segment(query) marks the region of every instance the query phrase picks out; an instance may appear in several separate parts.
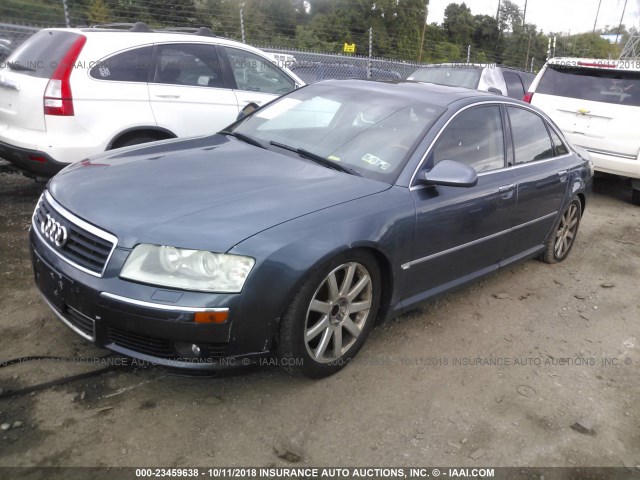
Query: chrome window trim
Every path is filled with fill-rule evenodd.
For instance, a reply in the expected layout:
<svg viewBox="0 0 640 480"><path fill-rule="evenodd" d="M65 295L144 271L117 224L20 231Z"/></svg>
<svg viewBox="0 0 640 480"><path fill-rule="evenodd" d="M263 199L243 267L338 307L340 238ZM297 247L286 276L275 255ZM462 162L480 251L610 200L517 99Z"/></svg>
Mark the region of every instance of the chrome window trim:
<svg viewBox="0 0 640 480"><path fill-rule="evenodd" d="M538 218L518 225L510 228L457 246L411 261L401 265L401 270L408 270L411 266L445 255L485 241L512 232L530 225L544 220L553 216L557 215L558 211L553 212Z"/></svg>
<svg viewBox="0 0 640 480"><path fill-rule="evenodd" d="M117 237L107 232L103 231L79 218L60 205L50 194L46 189L38 202L32 216L32 227L38 237L44 245L63 261L72 266L88 274L98 278L102 278L115 249L118 241ZM55 249L43 238L36 222L36 212L42 201L42 196L44 196L55 212L62 216L71 223L103 239L112 243L112 247L101 272L96 272L86 268L76 263L62 255L59 251Z"/></svg>
<svg viewBox="0 0 640 480"><path fill-rule="evenodd" d="M422 167L435 144L439 139L443 132L456 117L467 109L479 106L506 105L524 109L538 116L556 132L567 149L569 153L547 159L508 166L498 169L479 173L478 175L500 172L526 165L537 164L541 162L558 159L572 154L573 150L566 144L563 133L559 132L557 128L547 119L540 115L540 113L528 106L500 100L493 100L474 103L466 106L460 109L452 116L445 123L429 145L425 153L421 159L413 173L409 182L409 190L426 187L423 185L414 185L415 178Z"/></svg>
<svg viewBox="0 0 640 480"><path fill-rule="evenodd" d="M94 328L94 335L89 335L84 332L67 320L62 313L58 311L48 299L41 293L42 298L44 301L58 318L69 328L77 334L89 341L94 342L95 340L95 321L86 315L80 314L92 321Z"/></svg>
<svg viewBox="0 0 640 480"><path fill-rule="evenodd" d="M229 308L191 307L163 304L138 300L106 292L101 292L100 296L124 303L137 306L150 308L160 310L171 311L188 312L192 313L201 312L228 312Z"/></svg>

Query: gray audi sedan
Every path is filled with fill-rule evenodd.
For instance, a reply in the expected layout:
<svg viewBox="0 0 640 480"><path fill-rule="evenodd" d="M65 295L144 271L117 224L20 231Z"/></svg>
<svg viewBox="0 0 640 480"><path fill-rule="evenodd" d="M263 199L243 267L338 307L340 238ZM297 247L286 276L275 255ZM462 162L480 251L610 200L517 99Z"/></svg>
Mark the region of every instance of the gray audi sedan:
<svg viewBox="0 0 640 480"><path fill-rule="evenodd" d="M357 353L377 319L395 316L435 297L513 263L537 257L551 264L565 259L572 248L592 185L593 166L563 138L562 133L543 112L519 101L467 89L415 83L353 80L320 82L287 94L212 136L166 141L113 151L69 166L50 181L34 212L30 238L35 280L47 303L64 324L89 341L123 355L158 364L191 369L210 370L275 360L290 370L317 378L337 372Z"/></svg>

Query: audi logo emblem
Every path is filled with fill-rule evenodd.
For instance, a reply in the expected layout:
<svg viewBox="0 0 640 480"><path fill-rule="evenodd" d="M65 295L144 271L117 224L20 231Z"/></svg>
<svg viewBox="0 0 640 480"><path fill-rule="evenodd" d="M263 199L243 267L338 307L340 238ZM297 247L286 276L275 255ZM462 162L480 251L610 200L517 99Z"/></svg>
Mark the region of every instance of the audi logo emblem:
<svg viewBox="0 0 640 480"><path fill-rule="evenodd" d="M66 243L68 236L66 227L65 227L51 217L48 213L45 220L41 222L40 226L42 234L48 239L52 242L58 247L62 247Z"/></svg>

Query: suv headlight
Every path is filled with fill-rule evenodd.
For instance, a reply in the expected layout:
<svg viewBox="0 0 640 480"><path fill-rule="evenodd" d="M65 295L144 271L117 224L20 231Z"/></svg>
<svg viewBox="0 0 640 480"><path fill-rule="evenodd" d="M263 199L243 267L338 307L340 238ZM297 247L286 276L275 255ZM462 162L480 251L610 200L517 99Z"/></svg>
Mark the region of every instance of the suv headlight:
<svg viewBox="0 0 640 480"><path fill-rule="evenodd" d="M255 263L253 258L244 256L214 253L207 251L182 249L170 246L161 246L146 244L141 244L136 246L127 259L119 277L159 286L164 286L196 291L228 293L239 293Z"/></svg>

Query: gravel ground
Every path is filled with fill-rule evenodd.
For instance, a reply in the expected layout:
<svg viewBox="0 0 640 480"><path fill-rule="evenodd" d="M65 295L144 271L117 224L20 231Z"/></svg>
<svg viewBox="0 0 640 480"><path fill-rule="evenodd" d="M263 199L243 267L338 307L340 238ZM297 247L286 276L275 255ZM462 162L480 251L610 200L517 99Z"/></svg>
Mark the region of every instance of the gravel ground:
<svg viewBox="0 0 640 480"><path fill-rule="evenodd" d="M177 376L158 368L113 371L107 374L0 401L0 466L401 466L440 465L463 466L626 466L633 470L640 464L639 347L640 208L629 204L631 193L625 183L615 177L601 177L585 214L577 242L568 260L555 266L532 261L506 269L419 310L376 326L356 361L335 376L319 381L292 378L278 368L266 367L243 374L210 378ZM0 174L0 361L29 355L102 356L108 352L93 347L66 328L43 304L33 283L26 239L31 213L43 186L3 170ZM92 370L96 366L42 361L0 367L0 388L12 390Z"/></svg>

